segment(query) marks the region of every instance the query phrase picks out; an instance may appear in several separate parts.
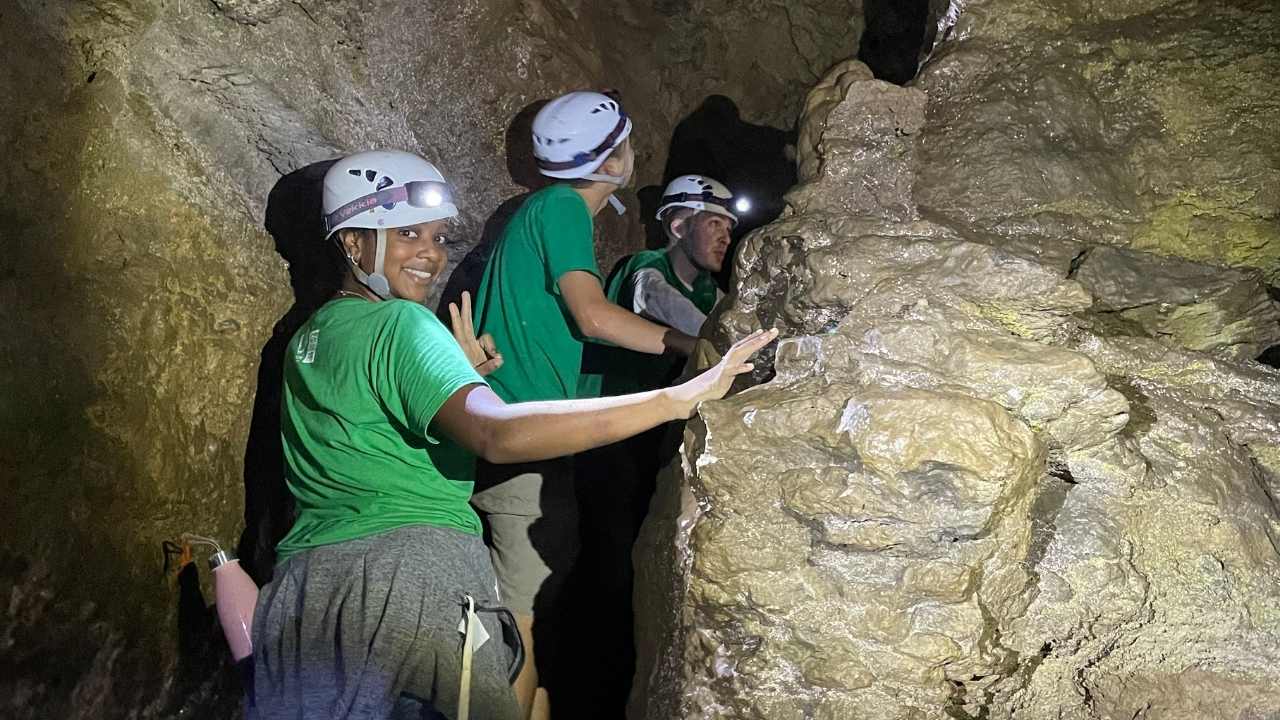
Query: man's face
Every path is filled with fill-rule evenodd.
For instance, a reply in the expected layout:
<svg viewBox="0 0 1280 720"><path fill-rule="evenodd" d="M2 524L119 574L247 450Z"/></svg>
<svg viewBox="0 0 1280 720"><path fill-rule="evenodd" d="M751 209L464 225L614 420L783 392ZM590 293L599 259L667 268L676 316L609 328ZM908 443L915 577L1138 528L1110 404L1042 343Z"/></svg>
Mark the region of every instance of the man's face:
<svg viewBox="0 0 1280 720"><path fill-rule="evenodd" d="M683 227L679 229L681 237L681 248L696 267L708 272L718 272L722 268L731 240L732 221L723 215L704 211L696 213L683 221Z"/></svg>
<svg viewBox="0 0 1280 720"><path fill-rule="evenodd" d="M448 257L444 244L448 220L442 220L388 229L384 271L394 297L422 303L447 265ZM376 237L370 232L368 235L351 235L345 242L349 251L366 273L373 273L376 260Z"/></svg>

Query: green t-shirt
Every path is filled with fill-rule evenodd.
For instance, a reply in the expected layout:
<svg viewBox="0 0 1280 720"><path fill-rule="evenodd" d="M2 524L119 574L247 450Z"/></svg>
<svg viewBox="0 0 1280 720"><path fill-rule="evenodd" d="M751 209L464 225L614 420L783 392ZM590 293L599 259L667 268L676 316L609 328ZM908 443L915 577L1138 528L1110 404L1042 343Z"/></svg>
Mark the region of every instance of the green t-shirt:
<svg viewBox="0 0 1280 720"><path fill-rule="evenodd" d="M487 377L494 391L507 402L566 399L577 398L583 346L583 339L559 291L558 280L569 271L585 271L601 278L594 254L592 217L582 197L567 184L556 184L532 194L512 217L498 241L478 287L474 318L479 333L491 333L505 363Z"/></svg>
<svg viewBox="0 0 1280 720"><path fill-rule="evenodd" d="M285 357L281 428L288 484L297 501L298 519L276 550L282 559L305 549L367 536L408 525L426 524L480 534L480 522L468 503L473 489L474 455L430 429L433 417L448 397L467 384L484 384L444 325L425 307L402 299L376 302L344 297L323 305L291 339Z"/></svg>
<svg viewBox="0 0 1280 720"><path fill-rule="evenodd" d="M600 350L600 363L603 367L602 377L595 381L604 397L656 389L668 385L679 372L682 358L671 355L656 355L640 353L614 346ZM632 278L639 271L652 268L660 272L667 283L679 292L705 315L714 307L718 296L718 287L709 272L699 272L691 287L687 287L676 274L666 250L647 250L635 254L626 259L611 276L607 285L606 294L611 301L630 311L634 311ZM583 388L592 388L593 378L587 376L582 383Z"/></svg>

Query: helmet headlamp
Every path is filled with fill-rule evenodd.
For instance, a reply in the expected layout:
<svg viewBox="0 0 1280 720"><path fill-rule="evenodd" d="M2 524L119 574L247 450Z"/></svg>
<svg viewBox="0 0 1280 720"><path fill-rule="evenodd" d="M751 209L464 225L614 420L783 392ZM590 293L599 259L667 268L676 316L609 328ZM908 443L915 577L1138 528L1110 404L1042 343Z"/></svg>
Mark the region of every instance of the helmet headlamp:
<svg viewBox="0 0 1280 720"><path fill-rule="evenodd" d="M412 181L405 184L384 189L357 198L339 207L325 216L326 232L354 216L379 206L391 211L398 203L405 203L412 207L427 209L439 207L444 204L452 202L453 192L447 183L436 181Z"/></svg>
<svg viewBox="0 0 1280 720"><path fill-rule="evenodd" d="M708 189L698 193L684 192L671 194L662 196L661 202L663 206L688 202L699 202L716 205L732 212L734 211L745 212L750 209L750 202L745 198L726 198L717 196L712 190Z"/></svg>

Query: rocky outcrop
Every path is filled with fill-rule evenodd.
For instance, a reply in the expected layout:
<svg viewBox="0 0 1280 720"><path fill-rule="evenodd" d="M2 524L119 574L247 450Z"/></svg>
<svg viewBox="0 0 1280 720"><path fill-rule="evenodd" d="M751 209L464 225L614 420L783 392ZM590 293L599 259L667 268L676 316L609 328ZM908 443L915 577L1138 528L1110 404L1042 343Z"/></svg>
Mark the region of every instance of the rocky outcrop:
<svg viewBox="0 0 1280 720"><path fill-rule="evenodd" d="M271 416L279 351L306 308L317 230L319 162L358 149L384 145L417 151L438 162L459 192L462 214L449 252L459 262L534 180L519 147L533 102L579 87L617 87L635 118L641 183L658 182L673 125L712 92L732 96L746 119L789 126L807 87L836 59L856 51L858 0L825 0L747 7L739 3L586 3L567 0L432 2L277 0L15 0L0 10L0 152L7 161L0 179L0 229L7 254L0 277L0 316L6 331L0 346L0 472L6 480L0 546L0 715L7 717L225 717L235 713L237 689L194 576L166 577L160 542L192 529L233 542L244 524L245 497L280 482ZM639 243L638 202L628 194L633 213L622 219L601 215L603 264ZM256 396L263 413L250 422Z"/></svg>
<svg viewBox="0 0 1280 720"><path fill-rule="evenodd" d="M953 34L959 39L940 51L916 84L931 95L928 138L921 146L922 162L930 170L920 176L919 203L966 226L1003 235L1120 246L1217 264L1259 269L1273 285L1280 274L1280 174L1275 159L1279 141L1266 119L1276 112L1278 100L1268 81L1280 68L1280 51L1272 41L1277 25L1273 4L1257 0L1226 4L1140 0L1099 4L1066 0L1047 4L1015 1L969 2Z"/></svg>
<svg viewBox="0 0 1280 720"><path fill-rule="evenodd" d="M1128 3L1109 6L988 0L971 3L913 88L881 84L856 62L838 66L811 92L801 124L800 176L787 216L749 236L736 262L734 286L706 330L718 348L757 327L781 327L785 337L750 389L704 408L686 430L679 464L665 472L636 554L643 649L631 710L634 718L1263 718L1280 708L1280 505L1280 373L1250 360L1277 339L1277 309L1263 282L1274 275L1277 155L1255 151L1276 141L1261 131L1276 91L1249 79L1275 65L1274 48L1258 39L1280 28L1280 13L1267 4ZM1208 204L1169 244L1155 228L1187 196Z"/></svg>

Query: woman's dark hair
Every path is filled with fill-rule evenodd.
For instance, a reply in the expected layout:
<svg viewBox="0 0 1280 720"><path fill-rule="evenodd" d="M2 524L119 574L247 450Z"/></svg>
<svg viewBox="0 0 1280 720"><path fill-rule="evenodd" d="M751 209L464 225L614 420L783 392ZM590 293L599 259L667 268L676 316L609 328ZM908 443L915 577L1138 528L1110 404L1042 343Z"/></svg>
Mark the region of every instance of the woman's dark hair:
<svg viewBox="0 0 1280 720"><path fill-rule="evenodd" d="M320 263L324 269L326 283L332 283L334 288L341 286L342 280L348 268L348 264L345 251L341 244L341 235L343 231L340 230L330 238L321 241L322 248L319 253L321 257Z"/></svg>

